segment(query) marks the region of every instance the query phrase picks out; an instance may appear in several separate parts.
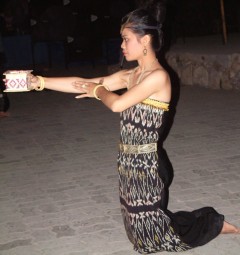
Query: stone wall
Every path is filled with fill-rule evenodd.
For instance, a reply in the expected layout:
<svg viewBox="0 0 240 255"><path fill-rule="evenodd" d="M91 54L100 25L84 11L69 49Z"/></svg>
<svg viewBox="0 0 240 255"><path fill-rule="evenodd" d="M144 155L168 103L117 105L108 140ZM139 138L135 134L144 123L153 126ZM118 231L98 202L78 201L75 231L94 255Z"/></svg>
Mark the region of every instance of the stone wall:
<svg viewBox="0 0 240 255"><path fill-rule="evenodd" d="M196 85L209 88L215 89L240 90L240 53L228 54L216 54L218 55L208 54L188 53L186 52L182 53L171 51L166 54L166 59L168 63L174 70L178 75L182 84L187 85Z"/></svg>
<svg viewBox="0 0 240 255"><path fill-rule="evenodd" d="M239 41L240 37L236 37L235 41L226 45L222 45L220 39L211 37L209 38L194 39L192 42L189 38L186 43L178 44L168 51L165 56L168 65L176 72L180 79L182 85L199 86L213 89L240 90L240 48ZM120 64L110 65L108 68L109 74L120 70ZM126 62L125 60L123 68L131 68L136 66L136 62Z"/></svg>

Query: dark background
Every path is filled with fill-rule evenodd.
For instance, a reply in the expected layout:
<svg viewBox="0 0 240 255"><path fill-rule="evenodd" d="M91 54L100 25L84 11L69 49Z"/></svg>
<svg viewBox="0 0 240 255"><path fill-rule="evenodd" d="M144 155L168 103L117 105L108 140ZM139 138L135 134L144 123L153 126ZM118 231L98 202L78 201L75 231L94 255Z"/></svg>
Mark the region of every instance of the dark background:
<svg viewBox="0 0 240 255"><path fill-rule="evenodd" d="M70 0L70 4L64 6L62 0L32 0L29 2L26 0L0 0L1 26L1 30L3 35L21 34L32 33L36 39L48 39L63 38L66 34L71 35L82 33L91 33L88 29L91 24L90 19L91 14L98 16L98 20L95 23L99 25L100 30L93 31L110 37L115 36L119 34L119 25L121 17L138 6L139 0L85 0ZM167 21L173 23L176 35L180 34L184 32L187 36L194 36L221 33L221 25L220 0L166 0L167 4ZM240 32L240 0L224 0L225 7L226 21L228 32ZM37 25L30 27L30 19L37 20ZM52 33L47 34L50 28Z"/></svg>
<svg viewBox="0 0 240 255"><path fill-rule="evenodd" d="M14 64L9 52L17 45L31 45L23 51L31 53L26 63L21 59L22 66L30 62L38 63L46 61L51 67L53 60L53 56L62 51L66 62L76 61L80 59L88 59L93 60L99 58L105 59L109 63L113 63L119 61L119 57L115 54L121 43L119 31L121 18L130 11L136 8L141 0L70 0L70 4L64 5L62 0L32 0L29 2L26 0L0 0L0 26L3 43L8 59L6 61L9 68ZM222 34L222 28L220 6L220 0L167 0L167 13L163 28L165 33L165 44L168 46L175 43L180 38L202 36L218 34ZM240 33L240 0L225 0L225 9L227 33ZM55 62L59 62L56 58Z"/></svg>

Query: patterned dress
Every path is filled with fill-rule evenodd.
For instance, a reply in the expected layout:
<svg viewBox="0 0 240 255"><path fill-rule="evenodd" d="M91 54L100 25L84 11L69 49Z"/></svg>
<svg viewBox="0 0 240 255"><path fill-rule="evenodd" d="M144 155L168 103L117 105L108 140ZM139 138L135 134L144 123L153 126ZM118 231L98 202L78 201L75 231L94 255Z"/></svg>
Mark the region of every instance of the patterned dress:
<svg viewBox="0 0 240 255"><path fill-rule="evenodd" d="M168 174L165 162L161 158L162 147L161 142L162 129L164 128L165 119L168 109L168 104L151 99L147 99L142 102L125 110L120 115L120 143L130 148L129 150L125 151L120 148L118 156L119 186L121 210L126 231L129 239L133 244L135 250L142 254L147 254L162 251L184 251L206 243L215 237L220 233L223 223L223 216L217 213L213 208L209 207L204 208L191 212L182 212L172 213L166 209L165 202ZM157 150L148 152L135 152L130 150L139 145L148 145L150 144L157 144Z"/></svg>

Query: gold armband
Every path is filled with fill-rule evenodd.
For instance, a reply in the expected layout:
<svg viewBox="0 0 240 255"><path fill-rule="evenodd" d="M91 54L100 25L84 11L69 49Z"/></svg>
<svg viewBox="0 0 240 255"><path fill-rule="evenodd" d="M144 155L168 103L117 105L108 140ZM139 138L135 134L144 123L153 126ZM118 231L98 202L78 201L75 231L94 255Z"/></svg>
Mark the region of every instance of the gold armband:
<svg viewBox="0 0 240 255"><path fill-rule="evenodd" d="M103 87L107 90L109 91L109 88L108 88L104 85L101 84L96 86L95 87L93 91L94 98L95 97L97 100L101 100L97 95L96 93L98 89L98 88Z"/></svg>
<svg viewBox="0 0 240 255"><path fill-rule="evenodd" d="M41 76L36 76L39 80L40 81L40 85L35 88L36 91L42 91L45 87L45 82L43 77Z"/></svg>

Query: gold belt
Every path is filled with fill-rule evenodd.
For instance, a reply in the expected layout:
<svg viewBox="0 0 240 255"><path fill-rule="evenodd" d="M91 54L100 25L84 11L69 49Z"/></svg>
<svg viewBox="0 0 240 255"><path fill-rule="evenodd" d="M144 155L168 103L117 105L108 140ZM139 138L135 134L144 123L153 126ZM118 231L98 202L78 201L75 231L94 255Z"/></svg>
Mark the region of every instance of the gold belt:
<svg viewBox="0 0 240 255"><path fill-rule="evenodd" d="M125 153L128 154L138 154L145 153L156 152L157 150L157 143L153 143L138 145L122 144L120 142L119 147L120 151Z"/></svg>

